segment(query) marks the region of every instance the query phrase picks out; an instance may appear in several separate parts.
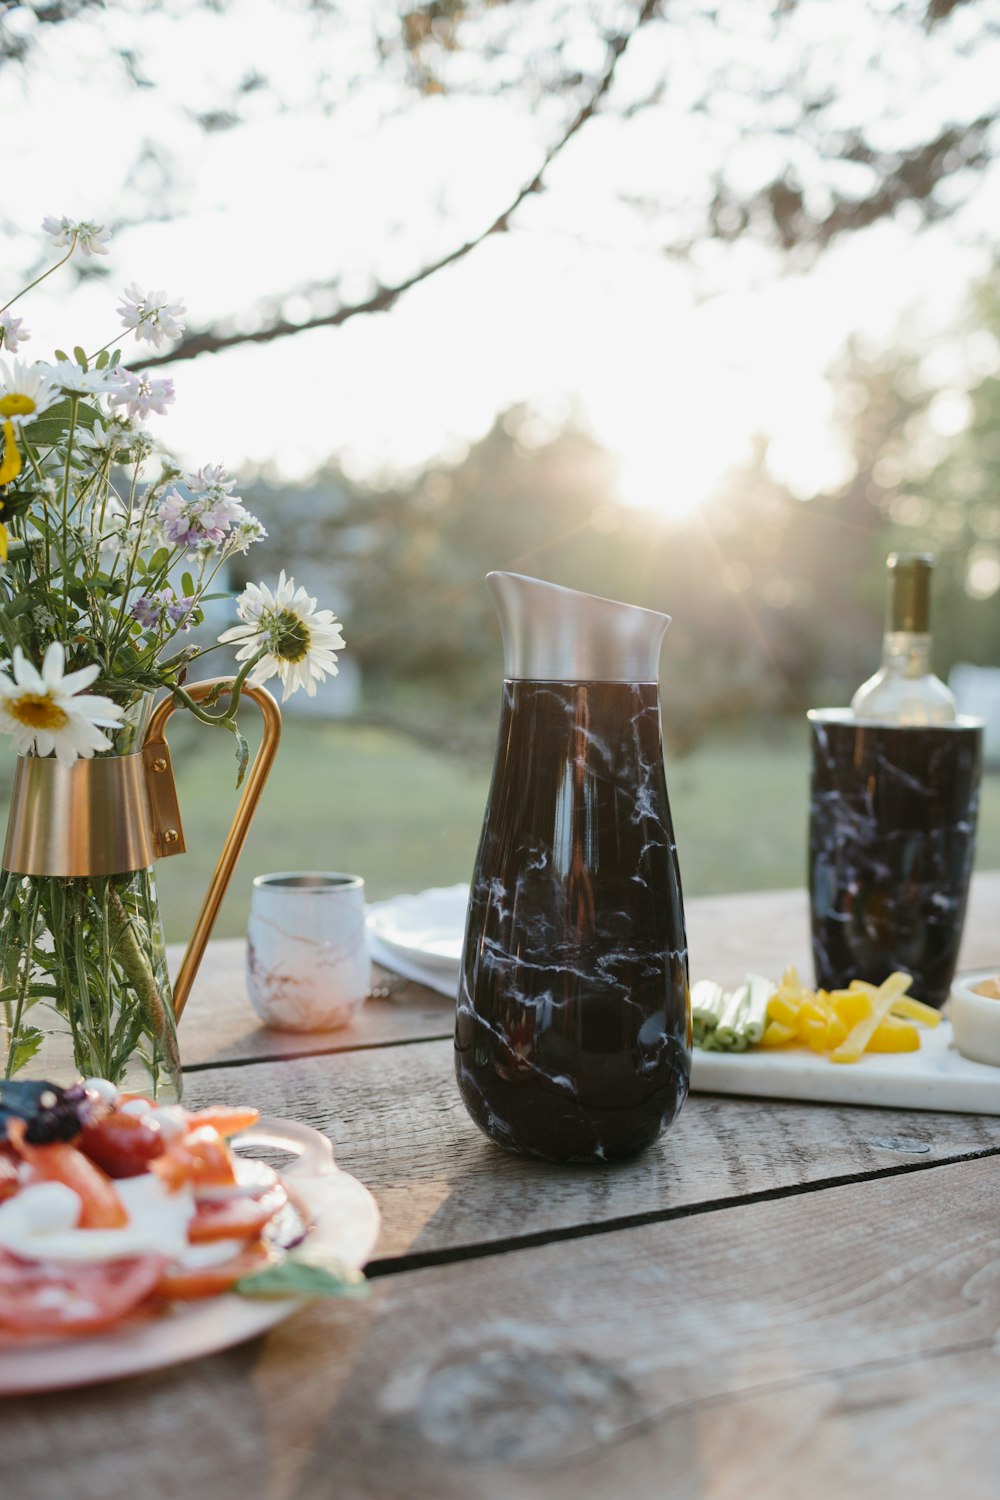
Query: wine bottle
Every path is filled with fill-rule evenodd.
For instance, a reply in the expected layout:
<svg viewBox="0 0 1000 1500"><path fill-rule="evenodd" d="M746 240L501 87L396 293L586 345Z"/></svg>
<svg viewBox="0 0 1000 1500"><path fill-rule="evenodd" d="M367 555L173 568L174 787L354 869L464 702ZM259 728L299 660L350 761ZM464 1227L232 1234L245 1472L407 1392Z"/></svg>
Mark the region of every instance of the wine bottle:
<svg viewBox="0 0 1000 1500"><path fill-rule="evenodd" d="M955 699L946 685L931 671L930 586L935 559L929 554L892 553L887 560L889 579L886 622L881 665L877 672L859 687L850 704L855 718L905 725L928 725L946 723L955 720Z"/></svg>

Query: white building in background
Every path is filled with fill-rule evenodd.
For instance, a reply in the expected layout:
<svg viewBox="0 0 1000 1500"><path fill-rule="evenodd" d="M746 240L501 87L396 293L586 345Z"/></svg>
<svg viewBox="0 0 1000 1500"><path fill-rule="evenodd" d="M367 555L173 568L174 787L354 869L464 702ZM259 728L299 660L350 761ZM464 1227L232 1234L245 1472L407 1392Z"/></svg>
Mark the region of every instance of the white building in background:
<svg viewBox="0 0 1000 1500"><path fill-rule="evenodd" d="M949 685L955 696L957 709L960 714L984 719L984 760L989 765L1000 765L1000 668L957 664L949 673Z"/></svg>

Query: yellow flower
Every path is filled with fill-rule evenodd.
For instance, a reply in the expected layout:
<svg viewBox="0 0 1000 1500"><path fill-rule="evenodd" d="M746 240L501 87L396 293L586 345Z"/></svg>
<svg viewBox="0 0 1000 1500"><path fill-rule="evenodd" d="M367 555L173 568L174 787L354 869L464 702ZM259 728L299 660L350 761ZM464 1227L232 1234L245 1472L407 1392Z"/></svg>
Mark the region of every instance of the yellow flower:
<svg viewBox="0 0 1000 1500"><path fill-rule="evenodd" d="M10 484L22 470L22 458L17 441L17 430L49 408L60 396L59 388L47 374L20 361L15 361L12 368L0 360L0 415L3 419L3 452L0 461L0 487ZM5 526L0 521L0 560L6 560L8 551L8 534ZM0 514L4 507L0 500Z"/></svg>
<svg viewBox="0 0 1000 1500"><path fill-rule="evenodd" d="M5 485L11 482L21 470L22 464L21 456L16 443L16 435L13 423L9 419L4 421L3 425L4 447L2 460L0 460L0 485Z"/></svg>

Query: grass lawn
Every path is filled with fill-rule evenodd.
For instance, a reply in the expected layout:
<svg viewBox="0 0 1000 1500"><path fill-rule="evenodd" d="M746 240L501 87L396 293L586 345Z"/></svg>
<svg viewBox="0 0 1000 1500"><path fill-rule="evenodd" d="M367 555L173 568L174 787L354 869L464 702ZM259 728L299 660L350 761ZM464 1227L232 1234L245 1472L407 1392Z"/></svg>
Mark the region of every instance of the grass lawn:
<svg viewBox="0 0 1000 1500"><path fill-rule="evenodd" d="M236 936L245 930L253 874L265 871L299 869L355 871L366 877L369 899L468 879L473 864L488 786L489 766L470 768L383 730L288 720L272 774L214 932L216 936ZM667 762L667 774L685 892L689 895L802 885L805 880L808 783L807 733L804 725L790 725L772 744L759 739L709 741L684 760ZM229 737L193 725L180 728L177 715L170 727L188 854L159 862L157 874L168 938L182 941L191 929L235 806L234 765ZM980 868L1000 868L1000 776L995 772L984 780L977 863Z"/></svg>

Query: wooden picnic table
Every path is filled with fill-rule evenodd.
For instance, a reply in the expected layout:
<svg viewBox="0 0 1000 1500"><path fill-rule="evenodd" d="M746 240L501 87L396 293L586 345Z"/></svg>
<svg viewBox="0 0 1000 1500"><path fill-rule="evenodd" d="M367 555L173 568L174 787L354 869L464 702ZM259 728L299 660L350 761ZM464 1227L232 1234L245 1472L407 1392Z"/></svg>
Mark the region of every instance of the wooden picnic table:
<svg viewBox="0 0 1000 1500"><path fill-rule="evenodd" d="M694 1095L660 1143L632 1162L602 1169L554 1167L505 1154L476 1132L454 1086L449 1001L379 972L388 994L371 999L350 1031L298 1037L260 1030L244 996L241 942L212 944L182 1027L187 1103L244 1102L315 1125L333 1140L339 1164L371 1187L383 1213L367 1301L313 1304L263 1337L228 1352L117 1383L3 1403L0 1496L41 1500L483 1500L626 1500L632 1496L767 1500L996 1498L1000 1459L1000 1119ZM736 984L748 967L773 974L794 960L809 974L806 896L799 891L691 899L687 906L693 972ZM1000 872L974 879L962 968L1000 966Z"/></svg>

